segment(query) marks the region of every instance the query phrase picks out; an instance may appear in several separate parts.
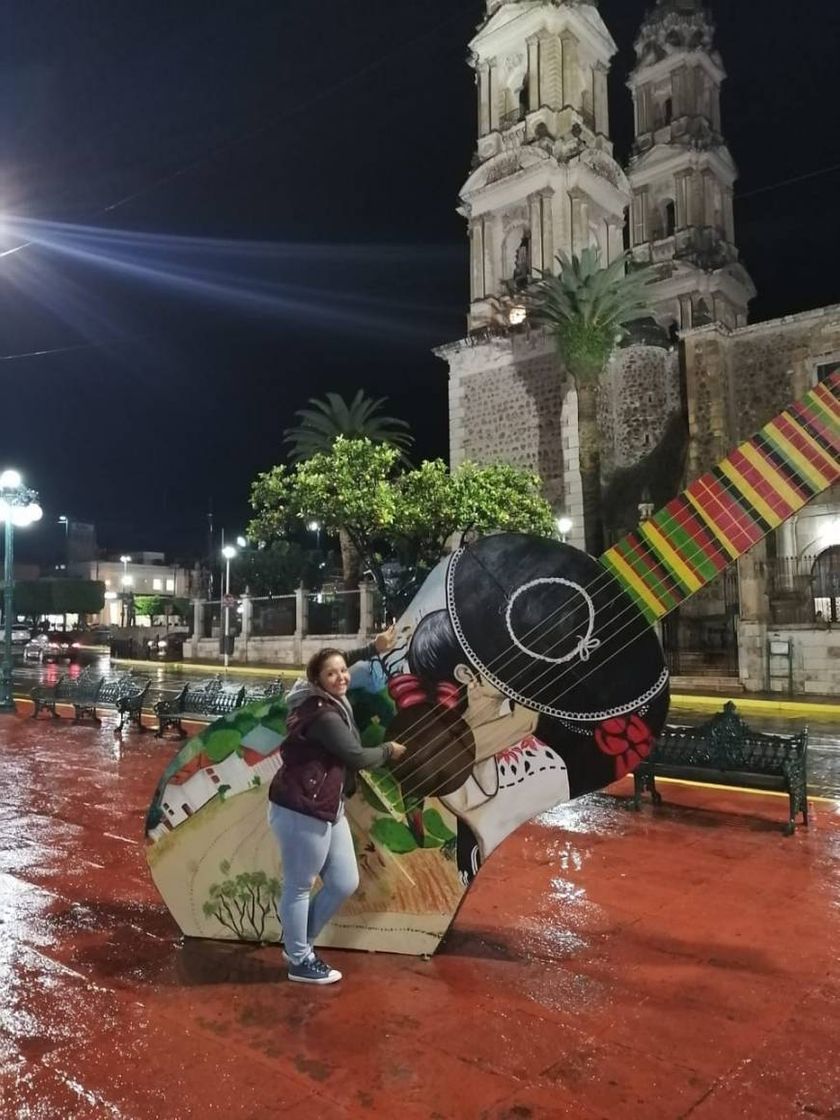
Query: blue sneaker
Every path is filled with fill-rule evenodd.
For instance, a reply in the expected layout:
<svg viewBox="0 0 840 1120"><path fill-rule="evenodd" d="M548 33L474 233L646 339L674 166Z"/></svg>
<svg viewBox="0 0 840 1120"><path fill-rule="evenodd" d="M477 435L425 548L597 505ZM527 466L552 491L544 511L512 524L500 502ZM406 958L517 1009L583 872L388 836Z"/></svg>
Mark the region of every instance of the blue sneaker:
<svg viewBox="0 0 840 1120"><path fill-rule="evenodd" d="M313 952L299 964L289 963L288 970L288 977L289 981L325 985L332 984L342 979L342 973L330 967Z"/></svg>

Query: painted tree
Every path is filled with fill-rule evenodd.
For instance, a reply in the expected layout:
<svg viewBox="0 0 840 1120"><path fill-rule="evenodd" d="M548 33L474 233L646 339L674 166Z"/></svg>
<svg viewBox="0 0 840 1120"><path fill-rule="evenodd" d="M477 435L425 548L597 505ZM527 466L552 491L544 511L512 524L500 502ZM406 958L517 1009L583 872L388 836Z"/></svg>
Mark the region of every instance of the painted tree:
<svg viewBox="0 0 840 1120"><path fill-rule="evenodd" d="M353 440L367 439L376 444L385 444L396 449L403 460L413 443L408 424L403 420L384 414L383 410L388 398L369 398L359 389L349 403L340 394L328 392L323 400L313 398L308 401L309 407L296 412L297 424L284 432L284 441L292 462L301 462L315 455L329 452L337 437ZM360 573L359 555L347 533L339 532L344 583L347 588L357 585Z"/></svg>
<svg viewBox="0 0 840 1120"><path fill-rule="evenodd" d="M651 302L648 285L654 277L650 268L627 270L632 260L629 254L622 255L606 267L602 267L598 249L586 248L579 257L558 253L559 273L544 271L529 291L527 302L534 320L545 327L555 341L558 352L576 388L578 400L578 419L586 549L595 557L603 553L604 539L601 500L600 443L597 414L600 379L614 349L625 336L628 323L651 316Z"/></svg>

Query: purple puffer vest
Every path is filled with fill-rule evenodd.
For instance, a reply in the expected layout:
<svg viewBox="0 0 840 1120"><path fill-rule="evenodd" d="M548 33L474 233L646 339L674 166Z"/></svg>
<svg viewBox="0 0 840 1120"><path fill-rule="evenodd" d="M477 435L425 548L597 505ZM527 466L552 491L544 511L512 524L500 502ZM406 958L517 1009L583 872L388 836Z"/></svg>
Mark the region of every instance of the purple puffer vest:
<svg viewBox="0 0 840 1120"><path fill-rule="evenodd" d="M269 790L269 800L275 804L323 821L334 822L337 818L342 799L347 769L338 758L307 737L307 730L326 708L336 712L347 722L347 718L341 707L319 696L314 696L304 701L288 719L288 733L281 750L282 766L273 777Z"/></svg>

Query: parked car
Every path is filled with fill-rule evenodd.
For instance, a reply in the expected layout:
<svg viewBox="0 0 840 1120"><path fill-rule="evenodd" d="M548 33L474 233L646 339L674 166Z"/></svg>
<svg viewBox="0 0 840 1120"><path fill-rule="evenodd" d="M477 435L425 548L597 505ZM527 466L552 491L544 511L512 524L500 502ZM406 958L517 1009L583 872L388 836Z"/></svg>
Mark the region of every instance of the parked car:
<svg viewBox="0 0 840 1120"><path fill-rule="evenodd" d="M68 634L40 634L27 643L23 651L24 661L37 662L44 662L64 660L74 661L78 655L80 645L78 640L71 640L74 635Z"/></svg>
<svg viewBox="0 0 840 1120"><path fill-rule="evenodd" d="M11 637L13 650L20 650L29 642L32 636L32 632L29 626L22 624L13 624L11 630ZM2 630L0 630L0 635L2 635Z"/></svg>

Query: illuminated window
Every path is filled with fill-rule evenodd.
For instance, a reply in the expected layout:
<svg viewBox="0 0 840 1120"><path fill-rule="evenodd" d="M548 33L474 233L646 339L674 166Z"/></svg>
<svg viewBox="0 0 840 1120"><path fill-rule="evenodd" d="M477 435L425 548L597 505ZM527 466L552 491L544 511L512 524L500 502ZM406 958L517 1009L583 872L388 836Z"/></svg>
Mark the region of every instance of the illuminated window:
<svg viewBox="0 0 840 1120"><path fill-rule="evenodd" d="M153 590L157 590L159 591L163 589L163 584L161 579L157 578L152 581Z"/></svg>
<svg viewBox="0 0 840 1120"><path fill-rule="evenodd" d="M174 578L168 578L166 581L166 591L170 592L174 592L175 588L175 582Z"/></svg>

